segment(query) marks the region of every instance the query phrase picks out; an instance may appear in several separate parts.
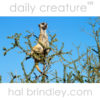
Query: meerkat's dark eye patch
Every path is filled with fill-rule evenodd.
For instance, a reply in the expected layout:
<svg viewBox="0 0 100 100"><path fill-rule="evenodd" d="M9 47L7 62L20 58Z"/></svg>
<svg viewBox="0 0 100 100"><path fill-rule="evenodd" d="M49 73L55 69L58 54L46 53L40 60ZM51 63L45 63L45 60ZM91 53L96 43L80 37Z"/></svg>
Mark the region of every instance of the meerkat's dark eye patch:
<svg viewBox="0 0 100 100"><path fill-rule="evenodd" d="M45 25L45 23L42 23L40 24Z"/></svg>

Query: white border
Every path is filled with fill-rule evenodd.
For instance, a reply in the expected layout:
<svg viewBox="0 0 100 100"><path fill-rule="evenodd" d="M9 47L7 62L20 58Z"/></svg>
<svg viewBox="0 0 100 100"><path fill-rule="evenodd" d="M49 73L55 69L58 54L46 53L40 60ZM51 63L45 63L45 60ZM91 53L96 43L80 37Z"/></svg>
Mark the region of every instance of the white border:
<svg viewBox="0 0 100 100"><path fill-rule="evenodd" d="M0 16L100 16L99 9L100 11L100 4L99 0L3 0L0 3ZM99 98L100 90L100 84L77 84L73 83L75 84L0 84L0 98L4 100L16 100L21 99L28 100L26 99L33 100L42 100L40 99L47 100L64 100L68 99L69 100L74 100L72 99L81 100L85 100L83 99L89 100L93 100L97 98ZM25 4L26 3L30 3L28 4L34 5L38 8L42 5L50 5L50 6L54 5L58 6L61 5L65 5L66 3L66 2L72 5L73 5L73 3L77 5L78 4L80 5L87 4L87 2L91 2L92 1L93 3L93 5L88 6L88 11L83 13L84 12L75 12L77 13L67 12L68 13L64 12L63 13L55 12L49 12L44 13L39 11L39 9L36 9L34 12L34 14L32 14L28 12L20 13L21 12L16 12L14 13L10 11L10 6L16 3L19 5ZM79 90L83 91L84 90L91 90L92 92L92 97L91 95L85 96L78 96L80 95L70 96L66 95L65 97L53 95L51 96L43 96L45 95L37 96L28 96L25 94L24 94L20 96L12 95L8 95L9 88L10 89L17 90L24 89L24 93L27 89L28 88L30 88L32 90L38 89L37 88L41 90L42 89L47 90L51 88L52 90L52 87L55 91L58 90L69 90L67 91L77 90L75 91Z"/></svg>
<svg viewBox="0 0 100 100"><path fill-rule="evenodd" d="M99 11L100 7L99 3L100 5L100 0L2 0L0 3L0 16L98 16L100 15ZM72 9L73 7L78 5L79 6L78 13L75 9L75 12L70 11L70 6L70 4ZM19 6L20 6L23 5L25 9L29 9L28 10L29 11L25 10L23 12L19 12L22 10L18 10ZM84 5L88 8L85 8L88 10L85 10L85 12L80 11L80 6L81 6ZM11 6L15 5L16 3L16 10L17 8L16 12L13 12L13 9ZM64 12L62 12L61 8L58 6L61 6L62 4L65 8ZM34 12L32 14L31 7L34 7L35 6ZM49 11L47 11L43 12L45 9L46 11L48 4L49 6ZM44 5L46 7L42 8L42 11L40 11L40 7ZM52 6L56 6L57 7L55 10L55 8L52 10L51 11ZM66 7L67 3L69 6ZM60 11L58 9L59 7ZM29 4L29 8L28 7ZM12 10L10 10L11 8Z"/></svg>
<svg viewBox="0 0 100 100"><path fill-rule="evenodd" d="M83 99L89 100L87 99L92 100L96 99L96 97L99 98L100 90L100 84L80 84L76 83L75 85L75 83L71 84L57 84L53 83L51 84L47 83L43 84L38 83L36 84L20 84L22 83L18 84L19 83L15 84L0 84L0 98L3 98L0 100L4 99L2 100L18 100L18 99L22 100L22 99L26 100L30 99L29 100L37 99L35 100L42 100L40 99L47 100L67 100L65 99L72 100L74 99L79 100L85 100ZM40 94L39 94L42 89L44 91L44 95L42 91L40 96ZM29 89L29 92L27 96L27 93L27 89ZM34 90L36 91L32 93L31 91L35 91ZM51 90L51 94L50 96L50 92ZM88 91L88 95L87 93L86 91ZM64 95L62 94L65 93ZM20 96L19 94L20 92ZM34 94L35 92L35 96Z"/></svg>

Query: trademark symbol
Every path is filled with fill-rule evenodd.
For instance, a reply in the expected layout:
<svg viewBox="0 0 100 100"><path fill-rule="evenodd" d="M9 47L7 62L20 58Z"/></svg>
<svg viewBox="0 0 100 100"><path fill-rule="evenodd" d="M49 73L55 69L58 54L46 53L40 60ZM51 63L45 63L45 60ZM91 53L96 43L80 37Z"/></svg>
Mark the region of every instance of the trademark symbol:
<svg viewBox="0 0 100 100"><path fill-rule="evenodd" d="M88 1L87 4L89 5L93 5L93 1Z"/></svg>

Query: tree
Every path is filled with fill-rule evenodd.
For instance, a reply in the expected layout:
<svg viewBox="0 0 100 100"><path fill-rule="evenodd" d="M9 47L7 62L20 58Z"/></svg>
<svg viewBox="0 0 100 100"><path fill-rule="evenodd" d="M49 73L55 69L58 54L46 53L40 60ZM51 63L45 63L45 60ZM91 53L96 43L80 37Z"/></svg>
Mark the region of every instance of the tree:
<svg viewBox="0 0 100 100"><path fill-rule="evenodd" d="M51 80L47 79L46 78L45 74L46 76L47 75L49 70L52 65L53 64L61 60L64 61L65 59L63 56L63 55L70 54L70 52L65 52L63 51L64 45L64 43L62 43L62 45L60 49L59 50L55 44L55 42L57 42L56 34L53 35L53 36L49 34L50 40L50 51L49 55L42 59L45 59L45 62L43 66L44 66L43 68L43 72L45 75L41 74L40 75L36 75L38 74L34 72L35 67L33 64L33 67L30 72L31 73L26 73L26 70L24 66L24 62L26 61L26 57L27 55L31 50L33 46L32 45L33 40L32 42L31 39L33 36L35 39L35 41L34 42L38 40L38 38L35 34L28 31L25 32L28 32L28 35L23 37L22 36L21 32L20 34L16 33L14 35L6 37L9 39L13 39L14 41L15 42L10 44L13 46L8 49L4 47L3 49L5 52L4 51L4 56L10 51L15 48L19 48L22 52L20 53L24 53L26 55L25 58L21 63L22 68L24 75L24 79L22 79L20 75L16 76L17 75L13 75L13 73L11 73L12 77L11 81L9 82L14 82L14 79L19 78L20 78L21 82L28 82L26 83L32 82L30 83L39 82L48 82ZM26 39L26 41L22 41L26 44L23 46L21 46L20 39L22 39L22 38ZM36 53L35 52L33 56L34 56L38 58L42 56L40 55L39 55ZM34 80L30 77L33 77L33 72L34 74L35 79ZM56 56L58 60L56 61L54 61L54 59ZM26 47L27 47L27 49L23 48ZM57 78L56 76L55 79Z"/></svg>
<svg viewBox="0 0 100 100"><path fill-rule="evenodd" d="M74 59L72 54L72 50L67 52L65 51L64 53L64 43L62 43L62 45L59 50L57 45L58 39L57 41L56 34L52 35L49 33L48 33L50 40L49 39L50 44L50 48L46 48L49 49L50 49L50 53L44 58L42 58L46 60L45 61L44 65L42 65L43 69L43 73L44 73L49 76L48 79L43 74L39 74L34 71L35 67L33 63L33 66L29 73L26 73L25 65L27 54L28 53L30 52L32 47L37 40L38 40L38 36L35 35L35 34L28 31L25 31L29 34L28 35L23 37L23 34L19 33L15 33L14 35L6 37L9 39L13 39L14 41L15 42L11 43L12 46L8 49L4 47L3 49L4 51L4 56L10 51L15 48L20 48L18 49L22 51L20 52L25 54L25 57L22 62L18 62L22 64L21 65L23 72L24 79L21 75L14 75L11 71L11 75L12 77L10 82L12 83L15 82L15 79L19 79L18 83L19 82L26 83L38 83L36 82L43 83L49 83L55 81L53 82L60 83L73 83L77 82L82 83L99 83L100 81L100 18L95 18L89 22L90 27L89 32L88 32L84 30L84 32L89 34L95 41L95 46L89 46L88 48L84 48L84 52L80 52L80 46L75 46L77 50L78 54L78 55L77 59ZM52 65L57 63L58 62L59 62L63 65L59 67L63 67L63 76L60 76L59 78L58 73L56 69L55 72L49 72ZM24 45L21 45L20 39L21 40L22 38ZM37 58L41 56L40 55L34 54ZM70 60L68 59L67 59L69 56ZM35 77L34 79L31 77ZM1 79L0 77L0 81L1 83ZM25 38L25 42L24 40ZM66 57L67 55L68 57ZM90 32L92 33L89 33Z"/></svg>

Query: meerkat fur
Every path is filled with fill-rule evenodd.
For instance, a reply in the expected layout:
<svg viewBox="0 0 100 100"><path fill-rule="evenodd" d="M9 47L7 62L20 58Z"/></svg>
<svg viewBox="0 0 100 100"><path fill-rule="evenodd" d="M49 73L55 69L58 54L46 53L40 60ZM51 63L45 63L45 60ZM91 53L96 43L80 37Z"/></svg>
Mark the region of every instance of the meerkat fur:
<svg viewBox="0 0 100 100"><path fill-rule="evenodd" d="M39 24L40 32L40 33L37 45L34 46L31 51L31 58L34 53L38 53L40 55L44 55L44 49L49 47L49 45L48 36L46 32L47 26L47 24L45 23L41 23ZM41 63L42 58L41 57L35 58L37 57L33 57L33 58L35 62L35 66L40 73L42 73L38 65L39 63L40 61ZM45 52L45 56L46 55L49 53L49 49L48 48Z"/></svg>

